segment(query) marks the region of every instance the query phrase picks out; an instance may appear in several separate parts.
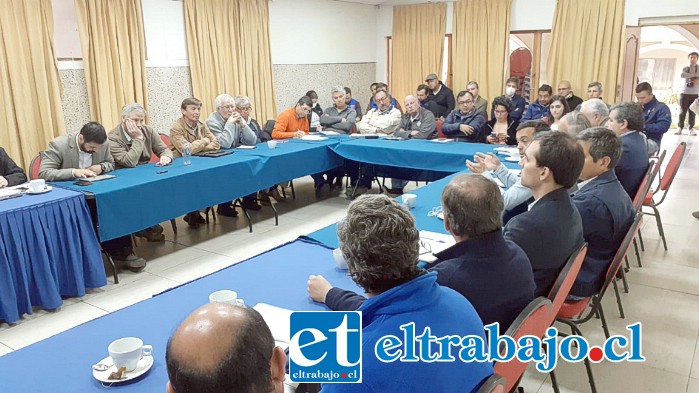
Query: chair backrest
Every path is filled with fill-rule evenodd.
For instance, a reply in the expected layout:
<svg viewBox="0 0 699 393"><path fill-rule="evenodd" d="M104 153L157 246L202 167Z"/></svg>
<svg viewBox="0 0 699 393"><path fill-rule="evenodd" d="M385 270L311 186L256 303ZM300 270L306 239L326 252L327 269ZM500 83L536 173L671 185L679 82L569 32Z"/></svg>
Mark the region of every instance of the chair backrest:
<svg viewBox="0 0 699 393"><path fill-rule="evenodd" d="M446 137L442 130L443 122L442 120L437 120L436 122L436 126L438 133L438 138L444 138Z"/></svg>
<svg viewBox="0 0 699 393"><path fill-rule="evenodd" d="M550 326L552 304L550 300L544 297L538 297L531 302L518 316L514 321L505 334L514 339L516 343L521 336L530 335L542 338L547 330ZM517 386L521 377L528 366L528 362L521 362L514 358L508 362L497 362L494 367L495 373L505 378L507 382L507 387L505 391L510 392Z"/></svg>
<svg viewBox="0 0 699 393"><path fill-rule="evenodd" d="M570 291L578 275L587 252L587 243L583 242L578 249L571 254L563 268L559 274L547 298L552 301L552 312L550 323L553 324L555 318L569 294Z"/></svg>
<svg viewBox="0 0 699 393"><path fill-rule="evenodd" d="M616 279L616 275L623 262L626 255L635 236L643 217L643 212L637 212L633 222L628 230L615 255L608 269L604 283L597 297L597 304L603 296L612 281Z"/></svg>
<svg viewBox="0 0 699 393"><path fill-rule="evenodd" d="M641 184L640 184L632 202L635 211L637 212L641 209L647 193L649 192L654 178L657 174L659 166L657 161L651 161L648 169L646 174L643 178Z"/></svg>
<svg viewBox="0 0 699 393"><path fill-rule="evenodd" d="M29 169L30 180L38 179L39 177L39 172L42 160L41 153L40 153L31 161Z"/></svg>
<svg viewBox="0 0 699 393"><path fill-rule="evenodd" d="M170 136L166 134L160 133L159 135L161 140L165 145L169 147L170 145Z"/></svg>
<svg viewBox="0 0 699 393"><path fill-rule="evenodd" d="M506 378L503 377L497 374L494 374L485 380L476 393L506 393Z"/></svg>
<svg viewBox="0 0 699 393"><path fill-rule="evenodd" d="M660 180L660 184L659 186L660 190L667 191L672 183L681 163L681 162L686 150L686 142L681 142L674 151L672 156L663 175Z"/></svg>

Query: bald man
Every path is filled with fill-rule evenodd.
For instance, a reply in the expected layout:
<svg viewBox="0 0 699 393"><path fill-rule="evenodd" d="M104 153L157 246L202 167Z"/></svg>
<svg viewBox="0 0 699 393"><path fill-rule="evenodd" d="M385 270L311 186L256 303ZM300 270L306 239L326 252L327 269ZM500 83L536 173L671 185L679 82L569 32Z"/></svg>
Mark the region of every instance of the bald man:
<svg viewBox="0 0 699 393"><path fill-rule="evenodd" d="M438 133L434 114L429 110L421 106L418 98L412 95L408 95L405 99L406 112L402 115L399 130L394 132L394 135L407 139L435 139ZM392 178L392 186L388 191L390 194L401 195L408 181L403 179Z"/></svg>
<svg viewBox="0 0 699 393"><path fill-rule="evenodd" d="M183 321L168 341L166 359L169 380L167 386L167 393L223 393L240 391L282 393L284 388L286 356L281 348L275 346L275 342L270 330L261 315L252 308L240 307L223 303L211 303L198 308Z"/></svg>
<svg viewBox="0 0 699 393"><path fill-rule="evenodd" d="M565 97L569 107L572 110L578 107L583 101L581 97L575 96L572 90L571 84L568 80L564 80L558 83L557 91L558 95L564 96Z"/></svg>

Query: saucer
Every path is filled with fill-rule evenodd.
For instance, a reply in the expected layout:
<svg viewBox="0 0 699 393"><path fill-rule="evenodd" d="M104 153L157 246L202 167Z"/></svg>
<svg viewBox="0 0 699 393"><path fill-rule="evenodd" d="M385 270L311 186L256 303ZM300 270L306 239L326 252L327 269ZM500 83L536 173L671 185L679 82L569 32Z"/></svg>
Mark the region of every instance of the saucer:
<svg viewBox="0 0 699 393"><path fill-rule="evenodd" d="M516 157L508 156L509 157L504 157L505 161L512 162L518 162L520 161L520 157Z"/></svg>
<svg viewBox="0 0 699 393"><path fill-rule="evenodd" d="M139 377L149 371L152 367L154 363L153 357L149 355L150 356L143 356L139 361L137 367L132 371L124 373L125 378L118 380L109 380L108 378L111 373L117 371L110 356L108 356L97 363L99 364L111 364L113 365L104 371L98 371L93 369L93 377L99 381L105 383L121 383L129 381Z"/></svg>
<svg viewBox="0 0 699 393"><path fill-rule="evenodd" d="M46 185L44 189L40 191L34 191L30 188L24 193L28 194L33 195L46 193L52 190L52 187L47 185Z"/></svg>

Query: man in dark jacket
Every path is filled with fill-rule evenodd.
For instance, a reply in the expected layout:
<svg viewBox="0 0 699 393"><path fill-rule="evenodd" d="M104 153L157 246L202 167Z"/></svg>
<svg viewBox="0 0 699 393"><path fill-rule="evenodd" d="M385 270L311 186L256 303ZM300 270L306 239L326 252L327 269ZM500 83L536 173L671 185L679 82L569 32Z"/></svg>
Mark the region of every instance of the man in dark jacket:
<svg viewBox="0 0 699 393"><path fill-rule="evenodd" d="M438 78L436 74L429 74L425 80L430 90L429 97L431 107L429 108L434 114L436 118L445 118L455 107L455 100L453 91L443 84Z"/></svg>
<svg viewBox="0 0 699 393"><path fill-rule="evenodd" d="M643 114L645 126L645 132L648 138L648 153L651 154L659 151L662 138L669 129L672 122L671 111L667 105L657 100L652 91L652 86L647 82L643 82L638 84L635 90L638 103L642 105L643 109Z"/></svg>
<svg viewBox="0 0 699 393"><path fill-rule="evenodd" d="M481 175L463 174L455 177L443 190L441 199L444 210L444 228L456 239L456 244L437 254L437 262L427 270L437 272L437 282L462 294L475 308L485 325L499 321L501 331L506 330L517 316L534 298L535 284L529 260L523 250L512 242L504 239L502 232L503 199L497 185ZM353 292L333 287L321 276L312 276L309 280L309 292L312 299L324 303L332 310L355 310L367 299Z"/></svg>
<svg viewBox="0 0 699 393"><path fill-rule="evenodd" d="M582 98L577 96L573 93L571 84L568 80L564 80L558 83L557 91L558 95L565 96L566 100L571 111L578 107L583 102Z"/></svg>
<svg viewBox="0 0 699 393"><path fill-rule="evenodd" d="M18 185L27 182L27 177L23 169L16 165L3 148L0 148L0 188Z"/></svg>
<svg viewBox="0 0 699 393"><path fill-rule="evenodd" d="M635 196L638 189L648 169L649 163L647 146L644 136L638 131L644 129L644 121L641 106L632 102L623 102L612 107L609 120L606 127L610 129L621 138L622 146L622 154L618 163L614 169L617 177L622 186L632 200Z"/></svg>
<svg viewBox="0 0 699 393"><path fill-rule="evenodd" d="M536 284L535 296L547 296L561 270L570 256L583 242L582 220L567 190L577 183L584 161L584 152L574 138L567 134L559 132L543 132L536 135L522 157L521 185L531 189L535 200L527 212L518 215L510 220L504 228L504 238L512 241L523 249L530 260Z"/></svg>
<svg viewBox="0 0 699 393"><path fill-rule="evenodd" d="M617 164L622 154L621 140L611 130L599 127L587 129L576 136L585 154L585 162L580 177L582 182L578 184L578 190L571 196L583 221L583 236L588 245L587 253L578 276L569 294L578 297L589 297L599 292L603 283L609 266L634 219L634 210L631 200L617 179L613 169Z"/></svg>
<svg viewBox="0 0 699 393"><path fill-rule="evenodd" d="M468 142L483 143L485 140L483 133L485 122L485 117L483 113L475 108L473 96L467 91L460 91L457 98L459 104L459 108L455 109L449 113L442 126L442 130L443 134L458 141Z"/></svg>
<svg viewBox="0 0 699 393"><path fill-rule="evenodd" d="M550 111L550 105L552 96L552 87L544 83L538 90L538 96L537 100L528 106L525 114L522 118L521 121L536 120L541 120L548 122L551 116Z"/></svg>

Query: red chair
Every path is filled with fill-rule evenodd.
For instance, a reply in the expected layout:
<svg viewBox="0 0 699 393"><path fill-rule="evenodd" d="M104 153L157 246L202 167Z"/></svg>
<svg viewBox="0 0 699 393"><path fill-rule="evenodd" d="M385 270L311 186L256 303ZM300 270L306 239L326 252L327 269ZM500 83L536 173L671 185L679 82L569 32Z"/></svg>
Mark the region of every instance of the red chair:
<svg viewBox="0 0 699 393"><path fill-rule="evenodd" d="M39 172L42 160L41 153L40 153L31 161L29 169L30 180L38 179L39 177Z"/></svg>
<svg viewBox="0 0 699 393"><path fill-rule="evenodd" d="M442 131L443 120L437 120L436 122L436 126L438 133L438 138L446 138Z"/></svg>
<svg viewBox="0 0 699 393"><path fill-rule="evenodd" d="M553 286L548 295L548 299L552 302L552 309L550 325L554 323L556 316L567 298L574 283L577 278L587 252L587 243L583 242L576 251L571 254L563 268L560 272Z"/></svg>
<svg viewBox="0 0 699 393"><path fill-rule="evenodd" d="M611 283L617 292L617 303L623 314L623 310L618 292L616 281L617 272L618 272L630 247L632 241L641 221L642 213L638 213L633 222L616 253L607 271L606 277L602 287L598 293L590 297L574 301L565 301L557 315L556 321L566 324L571 328L571 332L576 335L583 336L581 331L577 325L583 324L591 319L595 316L599 316L606 338L610 338L610 335L602 307L602 300ZM592 371L588 357L584 359L588 377L592 392L596 393L596 388ZM551 383L557 383L553 377ZM566 334L559 332L559 336ZM553 390L558 391L556 386Z"/></svg>
<svg viewBox="0 0 699 393"><path fill-rule="evenodd" d="M650 189L657 175L666 155L666 150L663 150L661 154L656 158L650 160L650 164L646 175L643 179L633 199L633 206L636 212L637 213L641 211L643 204L644 198ZM642 268L642 263L635 236L633 242L633 243L638 266ZM637 235L640 244L641 250L645 251L642 236L640 230L640 224ZM624 281L626 292L628 292L626 281ZM627 260L626 267L630 268Z"/></svg>
<svg viewBox="0 0 699 393"><path fill-rule="evenodd" d="M506 393L506 378L503 377L497 374L493 374L493 375L486 379L485 381L477 391L476 393Z"/></svg>
<svg viewBox="0 0 699 393"><path fill-rule="evenodd" d="M643 201L643 206L652 208L653 212L644 212L644 214L655 216L659 233L663 242L664 249L667 251L666 237L665 236L660 215L657 208L665 199L669 191L669 189L677 173L686 150L686 142L681 142L675 150L668 164L664 174L660 178L659 185L656 190L647 192ZM663 191L662 196L658 202L655 202L654 195L661 191ZM659 169L661 165L657 165Z"/></svg>
<svg viewBox="0 0 699 393"><path fill-rule="evenodd" d="M518 316L504 334L511 337L517 342L523 336L528 335L542 338L547 330L550 326L552 304L550 300L544 297L540 297L533 300ZM494 372L499 375L505 378L507 382L505 392L513 392L519 384L520 380L528 365L528 363L518 361L515 357L508 362L497 362L494 366Z"/></svg>

